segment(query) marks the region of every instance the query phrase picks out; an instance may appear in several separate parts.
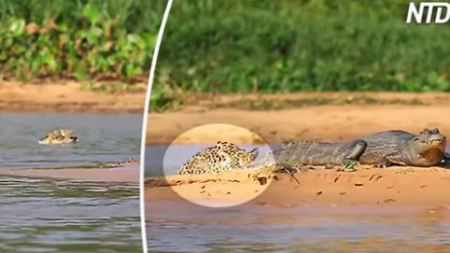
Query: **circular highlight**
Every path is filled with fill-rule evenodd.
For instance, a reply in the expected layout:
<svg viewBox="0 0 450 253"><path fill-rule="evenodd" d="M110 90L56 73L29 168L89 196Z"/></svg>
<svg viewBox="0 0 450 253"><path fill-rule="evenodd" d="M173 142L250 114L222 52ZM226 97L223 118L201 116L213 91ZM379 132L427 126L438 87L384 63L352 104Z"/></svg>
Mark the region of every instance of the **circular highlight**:
<svg viewBox="0 0 450 253"><path fill-rule="evenodd" d="M269 184L270 179L261 180L258 176L258 168L256 164L262 159L270 159L270 148L259 135L245 128L229 124L207 124L190 129L177 137L166 150L163 161L163 168L166 179L171 188L180 196L186 200L196 204L208 207L230 207L247 203L261 194Z"/></svg>

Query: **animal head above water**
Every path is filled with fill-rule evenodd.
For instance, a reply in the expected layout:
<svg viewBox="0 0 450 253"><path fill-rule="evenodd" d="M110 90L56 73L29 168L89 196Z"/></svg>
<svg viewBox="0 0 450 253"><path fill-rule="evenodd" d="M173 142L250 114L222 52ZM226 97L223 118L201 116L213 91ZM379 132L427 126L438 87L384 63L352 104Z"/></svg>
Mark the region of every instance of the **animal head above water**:
<svg viewBox="0 0 450 253"><path fill-rule="evenodd" d="M49 133L44 137L39 140L40 145L41 144L68 144L77 142L79 140L77 136L73 135L73 131L69 129L58 129L60 130L55 130Z"/></svg>

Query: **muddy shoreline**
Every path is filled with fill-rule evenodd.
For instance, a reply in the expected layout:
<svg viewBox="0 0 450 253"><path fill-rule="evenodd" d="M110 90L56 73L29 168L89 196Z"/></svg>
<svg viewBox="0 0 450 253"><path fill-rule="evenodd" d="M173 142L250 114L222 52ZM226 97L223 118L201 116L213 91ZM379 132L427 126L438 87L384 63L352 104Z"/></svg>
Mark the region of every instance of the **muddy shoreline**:
<svg viewBox="0 0 450 253"><path fill-rule="evenodd" d="M0 111L7 113L45 113L50 112L59 113L63 112L74 113L143 113L146 93L146 84L135 84L140 88L135 92L123 92L116 94L105 93L82 90L82 83L74 82L61 82L37 84L26 84L15 82L10 82L0 81Z"/></svg>

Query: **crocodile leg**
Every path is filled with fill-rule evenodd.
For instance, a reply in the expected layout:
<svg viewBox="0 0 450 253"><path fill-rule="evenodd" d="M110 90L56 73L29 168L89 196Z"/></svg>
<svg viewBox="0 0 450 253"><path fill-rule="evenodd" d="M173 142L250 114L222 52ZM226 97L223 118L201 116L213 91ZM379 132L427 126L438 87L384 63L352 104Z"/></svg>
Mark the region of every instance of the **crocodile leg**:
<svg viewBox="0 0 450 253"><path fill-rule="evenodd" d="M404 160L406 159L399 154L397 153L393 153L395 154L390 154L385 157L385 158L391 163L387 166L395 164L396 165L400 165L404 166L408 165L408 162Z"/></svg>
<svg viewBox="0 0 450 253"><path fill-rule="evenodd" d="M372 160L369 162L366 160L364 164L369 164L375 166L377 168L386 168L394 164L388 158L384 157L379 157L375 160Z"/></svg>
<svg viewBox="0 0 450 253"><path fill-rule="evenodd" d="M348 151L345 157L342 162L344 166L344 171L356 171L355 166L359 165L359 158L363 153L367 146L367 145L366 141L362 140L356 140L352 145L352 146Z"/></svg>

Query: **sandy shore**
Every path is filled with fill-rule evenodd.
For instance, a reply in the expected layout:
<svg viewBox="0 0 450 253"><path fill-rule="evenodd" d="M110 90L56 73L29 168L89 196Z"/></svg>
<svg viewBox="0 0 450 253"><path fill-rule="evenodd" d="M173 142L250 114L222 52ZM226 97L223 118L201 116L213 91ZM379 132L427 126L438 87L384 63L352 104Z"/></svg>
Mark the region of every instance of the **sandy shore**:
<svg viewBox="0 0 450 253"><path fill-rule="evenodd" d="M116 182L139 182L139 166L128 166L130 167L106 168L78 168L56 169L18 169L0 170L0 175L7 176L38 178L63 179L78 180L93 181Z"/></svg>
<svg viewBox="0 0 450 253"><path fill-rule="evenodd" d="M250 194L254 198L251 202L261 205L270 205L286 207L317 205L337 206L348 205L370 205L383 206L400 205L404 206L411 205L425 207L446 206L450 208L450 199L448 195L450 188L450 170L436 167L430 168L394 167L387 169L378 169L366 167L361 167L355 172L337 172L333 170L313 170L302 173L288 174L256 175L250 172L245 172L216 175L176 175L165 178L147 178L146 183L146 202L177 201L186 202L181 196L197 203L201 202L246 203Z"/></svg>
<svg viewBox="0 0 450 253"><path fill-rule="evenodd" d="M138 84L137 86L141 87L138 92L129 93L113 94L85 91L81 89L81 83L71 82L44 84L25 84L14 82L4 82L0 81L0 111L5 112L96 112L119 113L123 112L134 113L142 113L144 106L146 93L145 88L146 84Z"/></svg>
<svg viewBox="0 0 450 253"><path fill-rule="evenodd" d="M268 143L278 144L288 140L325 140L336 141L352 139L383 130L401 129L418 133L424 128L439 128L446 136L450 135L450 119L445 115L450 115L450 94L440 93L417 94L411 93L302 93L296 94L262 96L220 96L216 100L206 99L187 105L179 111L159 114L150 112L147 130L147 144L214 144L219 139L232 141L239 144L259 144L253 133L245 135L243 131L224 131L213 128L202 131L190 131L191 136L181 135L192 128L207 124L227 123L250 129ZM248 172L222 175L187 175L171 176L167 178L148 178L146 182L146 202L151 203L169 201L186 202L180 195L198 203L241 203L249 201L261 205L273 205L285 207L313 205L338 206L347 205L372 205L379 206L408 205L425 207L450 206L450 200L447 193L450 189L450 170L435 167L431 168L397 167L378 169L367 167L361 167L355 172L337 172L333 170L311 170L307 172L295 174L295 178L288 174L275 174L267 184L261 186L261 180ZM298 106L266 110L226 107L243 100L252 101L274 101L283 103L287 100L296 102ZM326 99L332 102L320 105L309 102Z"/></svg>
<svg viewBox="0 0 450 253"><path fill-rule="evenodd" d="M218 98L217 106L212 107L211 100L200 101L196 104L185 106L181 111L161 113L150 113L148 117L147 134L146 140L147 144L165 144L170 143L182 133L200 125L224 123L237 125L251 130L269 143L281 143L286 140L294 139L331 140L341 140L355 138L379 131L394 129L402 129L414 132L419 132L424 128L439 127L444 134L450 134L450 119L444 115L450 115L450 94L442 93L430 93L424 94L402 93L302 93L298 94L263 96L259 97L253 96L244 97L251 100L263 99L268 101L275 100L282 101L286 99L293 101L305 99L315 100L320 99L339 99L345 101L338 105L331 103L323 105L300 105L296 108L291 108L272 110L255 110L234 108L225 106L236 101L240 101L244 98L237 96L223 96ZM206 144L215 143L218 138L235 140L242 144L254 144L255 140L253 136L234 138L236 133L232 132L226 133L215 132L213 128L210 132L204 132L191 137L177 140L185 144ZM351 102L360 100L364 102Z"/></svg>

